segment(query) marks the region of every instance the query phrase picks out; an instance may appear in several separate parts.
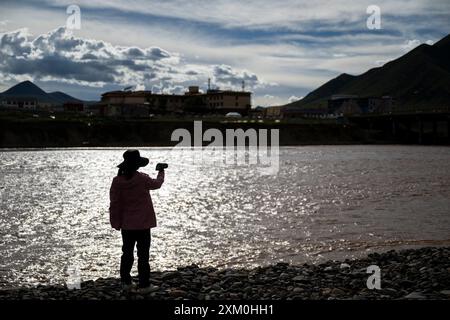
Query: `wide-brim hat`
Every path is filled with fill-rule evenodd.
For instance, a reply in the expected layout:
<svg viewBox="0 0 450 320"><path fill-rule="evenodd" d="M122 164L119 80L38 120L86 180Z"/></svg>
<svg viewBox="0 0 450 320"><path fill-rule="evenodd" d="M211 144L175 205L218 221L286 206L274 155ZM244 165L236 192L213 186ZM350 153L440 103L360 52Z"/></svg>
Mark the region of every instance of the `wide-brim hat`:
<svg viewBox="0 0 450 320"><path fill-rule="evenodd" d="M139 151L137 150L126 150L123 155L124 161L117 166L117 167L121 168L128 167L142 167L146 166L149 162L149 158L141 157Z"/></svg>

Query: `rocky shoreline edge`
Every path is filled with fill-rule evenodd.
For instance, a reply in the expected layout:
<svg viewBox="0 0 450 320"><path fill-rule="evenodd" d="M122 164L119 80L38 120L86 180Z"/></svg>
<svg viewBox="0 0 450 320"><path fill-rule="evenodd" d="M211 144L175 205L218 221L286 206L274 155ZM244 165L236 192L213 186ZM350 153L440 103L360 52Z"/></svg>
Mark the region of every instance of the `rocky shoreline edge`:
<svg viewBox="0 0 450 320"><path fill-rule="evenodd" d="M433 299L446 300L450 299L450 247L429 247L425 248L396 251L392 250L381 254L373 253L362 259L339 261L331 261L317 265L306 264L300 265L292 265L284 263L250 269L218 269L211 267L201 268L195 265L181 267L176 271L151 272L152 291L144 294L137 292L125 292L121 289L120 280L116 278L104 278L82 282L80 290L70 290L64 285L45 286L41 285L31 288L0 289L0 300L144 300L242 300L329 300L340 299L365 300L380 299L384 300L397 299ZM367 280L373 274L366 271L371 264L380 267L380 277L381 289L368 289Z"/></svg>

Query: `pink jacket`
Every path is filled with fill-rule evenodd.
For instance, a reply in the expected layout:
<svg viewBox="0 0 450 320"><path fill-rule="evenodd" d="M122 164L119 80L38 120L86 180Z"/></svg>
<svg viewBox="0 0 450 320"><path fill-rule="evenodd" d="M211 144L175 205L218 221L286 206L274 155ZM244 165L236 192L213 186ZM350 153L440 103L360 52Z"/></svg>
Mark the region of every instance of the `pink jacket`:
<svg viewBox="0 0 450 320"><path fill-rule="evenodd" d="M113 179L110 191L110 205L109 209L111 226L116 229L132 230L145 229L156 227L156 218L151 197L148 190L159 189L164 181L164 171L160 171L156 179L150 178L146 173L136 172L131 179L127 180L124 176L117 176Z"/></svg>

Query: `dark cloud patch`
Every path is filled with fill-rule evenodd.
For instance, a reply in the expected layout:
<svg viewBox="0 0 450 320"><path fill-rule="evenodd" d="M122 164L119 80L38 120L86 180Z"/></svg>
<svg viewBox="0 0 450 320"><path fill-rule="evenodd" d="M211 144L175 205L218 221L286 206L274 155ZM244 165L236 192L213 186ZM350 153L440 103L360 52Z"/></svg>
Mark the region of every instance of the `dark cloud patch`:
<svg viewBox="0 0 450 320"><path fill-rule="evenodd" d="M15 56L19 57L30 53L32 49L30 43L27 42L27 35L24 31L21 30L13 32L4 34L0 37L0 56Z"/></svg>
<svg viewBox="0 0 450 320"><path fill-rule="evenodd" d="M96 60L97 58L98 57L91 53L88 53L84 54L81 58L81 60Z"/></svg>
<svg viewBox="0 0 450 320"><path fill-rule="evenodd" d="M152 72L144 74L143 79L147 82L149 82L157 79L158 77L156 73Z"/></svg>
<svg viewBox="0 0 450 320"><path fill-rule="evenodd" d="M193 70L190 70L186 72L186 75L193 76L200 74L198 72Z"/></svg>
<svg viewBox="0 0 450 320"><path fill-rule="evenodd" d="M149 58L153 58L155 60L166 58L170 57L170 55L167 51L163 50L160 48L155 47L153 48L148 49L148 56Z"/></svg>
<svg viewBox="0 0 450 320"><path fill-rule="evenodd" d="M88 82L114 82L115 78L120 75L113 67L97 61L89 62L72 61L58 55L53 55L34 60L20 59L14 59L10 58L5 61L2 71L12 74L21 75L31 75L41 79L42 75L68 80L73 79Z"/></svg>
<svg viewBox="0 0 450 320"><path fill-rule="evenodd" d="M139 48L135 47L131 47L124 50L129 57L144 57L145 55L144 51Z"/></svg>
<svg viewBox="0 0 450 320"><path fill-rule="evenodd" d="M239 71L234 69L230 66L226 65L216 65L213 69L213 79L215 83L226 85L234 87L241 86L243 80L248 85L252 87L256 86L261 85L261 82L255 74L248 71Z"/></svg>

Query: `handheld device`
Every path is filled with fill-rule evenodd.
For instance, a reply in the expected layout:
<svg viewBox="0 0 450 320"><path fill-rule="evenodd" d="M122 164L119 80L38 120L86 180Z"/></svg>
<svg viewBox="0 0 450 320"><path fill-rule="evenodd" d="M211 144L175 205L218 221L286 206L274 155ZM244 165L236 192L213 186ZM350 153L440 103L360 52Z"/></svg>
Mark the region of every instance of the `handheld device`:
<svg viewBox="0 0 450 320"><path fill-rule="evenodd" d="M168 164L166 163L158 163L156 166L156 170L159 171L163 170L168 168Z"/></svg>

